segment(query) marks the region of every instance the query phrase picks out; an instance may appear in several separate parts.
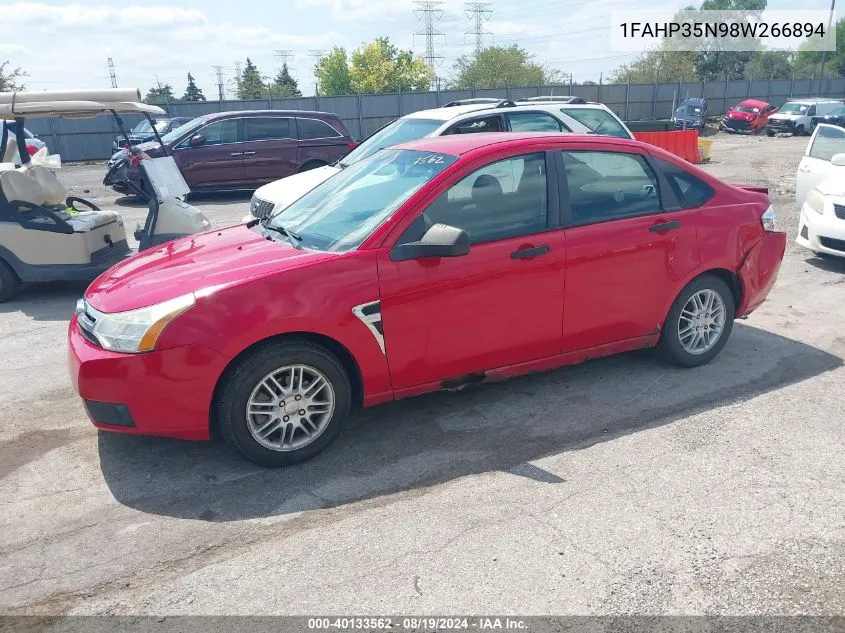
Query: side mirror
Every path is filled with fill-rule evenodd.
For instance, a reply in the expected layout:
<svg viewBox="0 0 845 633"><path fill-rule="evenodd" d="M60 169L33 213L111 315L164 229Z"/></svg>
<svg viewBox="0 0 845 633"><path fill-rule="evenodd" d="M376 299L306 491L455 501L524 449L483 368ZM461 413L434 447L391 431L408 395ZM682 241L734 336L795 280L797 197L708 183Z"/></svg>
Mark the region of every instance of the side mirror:
<svg viewBox="0 0 845 633"><path fill-rule="evenodd" d="M199 134L195 134L197 135L192 136L189 141L189 145L193 147L200 146L204 144L206 139L203 135Z"/></svg>
<svg viewBox="0 0 845 633"><path fill-rule="evenodd" d="M832 166L845 166L845 153L837 153L832 156L831 161Z"/></svg>
<svg viewBox="0 0 845 633"><path fill-rule="evenodd" d="M391 261L402 261L431 257L459 257L469 254L470 246L468 234L463 230L453 226L442 224L435 224L429 228L420 240L394 246L391 255Z"/></svg>

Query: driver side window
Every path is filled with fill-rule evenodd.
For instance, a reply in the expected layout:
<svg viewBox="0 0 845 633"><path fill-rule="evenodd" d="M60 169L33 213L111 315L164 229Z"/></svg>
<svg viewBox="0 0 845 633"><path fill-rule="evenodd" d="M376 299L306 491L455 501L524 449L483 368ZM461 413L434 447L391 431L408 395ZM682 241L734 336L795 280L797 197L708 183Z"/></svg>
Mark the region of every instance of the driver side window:
<svg viewBox="0 0 845 633"><path fill-rule="evenodd" d="M208 146L235 143L239 141L238 137L239 119L225 119L225 120L214 122L198 130L195 134L202 135L205 139L201 146Z"/></svg>
<svg viewBox="0 0 845 633"><path fill-rule="evenodd" d="M547 228L547 187L545 154L541 152L509 158L492 163L473 172L454 185L435 200L401 238L399 244L419 240L427 229L434 224L441 223L463 229L468 235L472 245L541 232Z"/></svg>

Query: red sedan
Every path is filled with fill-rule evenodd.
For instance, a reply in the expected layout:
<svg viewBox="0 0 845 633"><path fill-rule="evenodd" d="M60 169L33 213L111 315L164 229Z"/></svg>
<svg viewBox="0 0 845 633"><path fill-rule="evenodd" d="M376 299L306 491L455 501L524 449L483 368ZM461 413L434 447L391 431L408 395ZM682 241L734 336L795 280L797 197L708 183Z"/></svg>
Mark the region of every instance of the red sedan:
<svg viewBox="0 0 845 633"><path fill-rule="evenodd" d="M763 130L766 126L770 115L776 112L778 108L760 100L747 99L729 108L720 123L720 129L735 133L755 133Z"/></svg>
<svg viewBox="0 0 845 633"><path fill-rule="evenodd" d="M398 398L556 367L633 349L657 346L666 359L685 368L709 363L728 341L734 318L748 315L763 302L776 278L785 249L785 233L776 231L769 199L761 190L728 185L653 145L609 137L528 133L463 135L424 139L385 150L346 168L273 218L184 238L139 255L105 273L88 288L69 326L69 371L91 419L98 429L203 440L214 426L246 458L266 466L282 466L314 456L332 442L355 406L370 406Z"/></svg>

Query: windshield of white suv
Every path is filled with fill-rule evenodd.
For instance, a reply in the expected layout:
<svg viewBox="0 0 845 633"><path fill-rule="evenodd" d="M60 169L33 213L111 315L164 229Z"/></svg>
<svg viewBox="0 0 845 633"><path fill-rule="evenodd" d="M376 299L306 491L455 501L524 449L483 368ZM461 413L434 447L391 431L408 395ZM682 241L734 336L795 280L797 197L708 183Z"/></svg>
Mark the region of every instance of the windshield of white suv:
<svg viewBox="0 0 845 633"><path fill-rule="evenodd" d="M570 116L589 128L594 132L601 135L618 137L627 139L631 138L625 128L612 116L603 110L598 108L579 108L568 107L561 108L561 112Z"/></svg>
<svg viewBox="0 0 845 633"><path fill-rule="evenodd" d="M299 246L320 251L343 252L356 248L406 201L423 186L457 160L456 156L420 151L386 149L354 163L315 188L281 212L274 215L267 222L269 228L283 229L296 240Z"/></svg>
<svg viewBox="0 0 845 633"><path fill-rule="evenodd" d="M345 167L363 159L384 148L425 137L431 134L442 125L444 121L428 119L402 118L395 121L375 133L359 145L339 162L341 167Z"/></svg>
<svg viewBox="0 0 845 633"><path fill-rule="evenodd" d="M782 108L778 111L783 114L804 114L808 111L808 106L803 104L793 103L785 103Z"/></svg>

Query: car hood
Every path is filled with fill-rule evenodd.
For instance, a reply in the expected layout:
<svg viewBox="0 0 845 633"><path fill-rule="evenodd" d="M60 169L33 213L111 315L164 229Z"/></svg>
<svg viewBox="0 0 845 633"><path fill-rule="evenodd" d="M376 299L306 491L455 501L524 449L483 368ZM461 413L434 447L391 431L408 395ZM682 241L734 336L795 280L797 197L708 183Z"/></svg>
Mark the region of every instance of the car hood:
<svg viewBox="0 0 845 633"><path fill-rule="evenodd" d="M807 115L796 114L782 113L775 113L768 118L771 120L795 120L802 117Z"/></svg>
<svg viewBox="0 0 845 633"><path fill-rule="evenodd" d="M845 167L839 167L841 174L835 178L831 178L820 183L816 188L819 192L826 196L845 197Z"/></svg>
<svg viewBox="0 0 845 633"><path fill-rule="evenodd" d="M250 279L336 257L338 254L301 250L293 247L282 238L269 240L245 225L238 225L225 229L212 231L185 237L143 252L113 267L96 279L87 289L85 299L96 309L107 313L120 312L150 306L188 293L235 285Z"/></svg>
<svg viewBox="0 0 845 633"><path fill-rule="evenodd" d="M725 114L726 118L737 119L749 121L753 120L758 116L753 113L745 112L732 111Z"/></svg>
<svg viewBox="0 0 845 633"><path fill-rule="evenodd" d="M338 166L326 165L321 167L303 172L266 184L255 191L255 197L274 203L276 212L282 210L342 169Z"/></svg>
<svg viewBox="0 0 845 633"><path fill-rule="evenodd" d="M154 158L164 156L161 146L156 140L135 145L136 148ZM124 149L120 149L111 157L110 161L118 160L127 157L129 153Z"/></svg>

